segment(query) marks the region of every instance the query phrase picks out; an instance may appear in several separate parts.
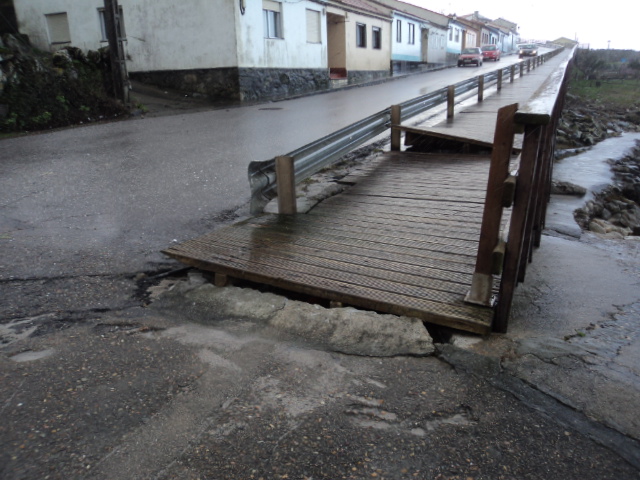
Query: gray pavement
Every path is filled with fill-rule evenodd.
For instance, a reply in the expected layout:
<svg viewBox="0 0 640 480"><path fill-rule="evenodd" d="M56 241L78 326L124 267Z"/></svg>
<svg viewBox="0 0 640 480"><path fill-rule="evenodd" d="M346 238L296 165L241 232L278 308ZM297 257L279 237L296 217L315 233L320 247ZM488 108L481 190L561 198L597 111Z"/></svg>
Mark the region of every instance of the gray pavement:
<svg viewBox="0 0 640 480"><path fill-rule="evenodd" d="M233 149L215 144L234 129L212 119L230 112L234 118L259 123L257 107L217 112L203 112L81 128L0 142L1 247L0 404L0 478L181 479L383 479L640 479L639 369L640 241L604 240L592 234L577 234L566 212L547 230L516 296L509 334L480 338L438 329L425 330L414 320L320 305L244 286L216 289L198 271L179 271L156 253L174 238L183 239L241 216L246 189L223 175ZM387 334L392 321L403 337ZM551 213L564 204L554 197ZM203 195L211 188L216 200ZM257 148L238 143L239 150Z"/></svg>

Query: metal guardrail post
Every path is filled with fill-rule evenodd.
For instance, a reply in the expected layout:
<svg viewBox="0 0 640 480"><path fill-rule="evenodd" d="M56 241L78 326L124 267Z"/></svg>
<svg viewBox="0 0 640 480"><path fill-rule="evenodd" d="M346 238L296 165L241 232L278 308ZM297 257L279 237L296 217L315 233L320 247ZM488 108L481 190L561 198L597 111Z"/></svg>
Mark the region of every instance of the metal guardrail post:
<svg viewBox="0 0 640 480"><path fill-rule="evenodd" d="M278 213L283 214L293 214L297 213L297 208L295 182L294 163L294 158L290 156L278 156L275 163L277 184Z"/></svg>
<svg viewBox="0 0 640 480"><path fill-rule="evenodd" d="M510 67L510 83L513 83L515 79L515 64L512 64Z"/></svg>
<svg viewBox="0 0 640 480"><path fill-rule="evenodd" d="M478 78L478 95L477 99L479 103L483 101L484 93L484 86L485 76L483 75L479 75Z"/></svg>
<svg viewBox="0 0 640 480"><path fill-rule="evenodd" d="M502 89L503 75L503 71L501 68L497 73L497 91L499 91Z"/></svg>
<svg viewBox="0 0 640 480"><path fill-rule="evenodd" d="M447 92L447 119L449 120L454 118L454 111L455 91L455 87L456 86L452 85L448 87Z"/></svg>
<svg viewBox="0 0 640 480"><path fill-rule="evenodd" d="M391 108L391 143L390 147L392 151L399 151L401 147L401 130L395 127L401 124L401 106L397 105L393 105Z"/></svg>

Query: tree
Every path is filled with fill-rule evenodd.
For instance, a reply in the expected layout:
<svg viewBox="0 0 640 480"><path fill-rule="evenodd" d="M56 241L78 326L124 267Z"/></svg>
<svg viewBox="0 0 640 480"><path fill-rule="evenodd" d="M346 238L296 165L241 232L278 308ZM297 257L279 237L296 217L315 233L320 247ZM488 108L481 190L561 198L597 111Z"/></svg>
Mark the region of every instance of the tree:
<svg viewBox="0 0 640 480"><path fill-rule="evenodd" d="M585 79L590 80L597 79L599 73L600 73L606 69L607 63L600 52L593 50L580 50L576 58L576 68L581 72Z"/></svg>
<svg viewBox="0 0 640 480"><path fill-rule="evenodd" d="M634 70L634 75L636 79L640 79L640 59L635 59L629 63L628 66L630 69Z"/></svg>

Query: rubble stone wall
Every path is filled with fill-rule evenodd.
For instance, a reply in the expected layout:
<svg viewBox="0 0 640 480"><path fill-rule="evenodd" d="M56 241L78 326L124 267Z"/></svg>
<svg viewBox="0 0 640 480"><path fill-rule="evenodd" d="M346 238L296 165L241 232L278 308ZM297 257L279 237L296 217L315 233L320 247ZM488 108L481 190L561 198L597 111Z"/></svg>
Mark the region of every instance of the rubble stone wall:
<svg viewBox="0 0 640 480"><path fill-rule="evenodd" d="M240 97L241 101L254 101L275 98L283 98L330 89L329 69L285 69L263 68L239 68Z"/></svg>
<svg viewBox="0 0 640 480"><path fill-rule="evenodd" d="M184 92L204 94L213 99L218 98L227 98L233 100L240 100L239 85L239 75L237 67L231 67L227 68L203 69L168 71L129 72L129 77L134 80L144 83L172 89Z"/></svg>
<svg viewBox="0 0 640 480"><path fill-rule="evenodd" d="M388 78L390 75L390 70L376 70L372 71L358 70L355 71L348 71L348 81L349 85L360 84L372 81Z"/></svg>
<svg viewBox="0 0 640 480"><path fill-rule="evenodd" d="M130 72L130 78L146 83L190 93L197 93L206 95L212 99L222 98L249 102L277 98L283 98L330 89L329 69L269 69L228 67L230 68L203 69L179 71Z"/></svg>

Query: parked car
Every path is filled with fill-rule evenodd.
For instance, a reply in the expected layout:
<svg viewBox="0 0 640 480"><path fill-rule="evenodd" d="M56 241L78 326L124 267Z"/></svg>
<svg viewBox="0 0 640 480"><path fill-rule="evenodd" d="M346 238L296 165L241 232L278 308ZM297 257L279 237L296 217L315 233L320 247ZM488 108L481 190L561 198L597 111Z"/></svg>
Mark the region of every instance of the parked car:
<svg viewBox="0 0 640 480"><path fill-rule="evenodd" d="M500 48L496 45L490 44L492 45L485 45L481 47L482 55L484 60L490 60L499 61L501 56L501 52Z"/></svg>
<svg viewBox="0 0 640 480"><path fill-rule="evenodd" d="M481 66L483 62L483 57L481 49L478 47L464 48L458 58L457 66L460 67L467 65L472 65Z"/></svg>
<svg viewBox="0 0 640 480"><path fill-rule="evenodd" d="M538 46L534 44L524 44L519 46L519 57L521 58L525 56L536 56L538 53Z"/></svg>

